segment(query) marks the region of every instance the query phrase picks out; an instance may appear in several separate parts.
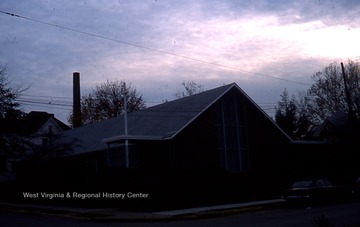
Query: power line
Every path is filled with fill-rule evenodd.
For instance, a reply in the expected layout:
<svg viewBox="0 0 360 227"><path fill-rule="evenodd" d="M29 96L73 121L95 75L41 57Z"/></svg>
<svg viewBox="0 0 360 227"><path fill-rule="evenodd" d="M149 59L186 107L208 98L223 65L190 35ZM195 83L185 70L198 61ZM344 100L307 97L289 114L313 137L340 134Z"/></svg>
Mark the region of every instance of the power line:
<svg viewBox="0 0 360 227"><path fill-rule="evenodd" d="M22 103L22 105L31 106L46 108L57 109L61 110L65 110L69 111L72 109L66 108L62 108L51 106L45 106L36 104L28 103Z"/></svg>
<svg viewBox="0 0 360 227"><path fill-rule="evenodd" d="M23 103L30 103L37 104L50 105L61 106L68 107L72 107L72 105L68 104L63 104L50 102L38 101L28 100L16 99L16 101Z"/></svg>
<svg viewBox="0 0 360 227"><path fill-rule="evenodd" d="M156 52L181 58L206 64L224 68L242 72L270 78L279 80L303 85L310 86L309 84L297 81L281 78L260 73L245 70L234 67L228 66L221 64L191 57L183 55L172 53L165 51L145 46L124 41L117 39L104 36L88 32L59 25L39 20L30 18L16 14L7 12L0 10L0 13L4 14L9 16L16 17L34 22L39 23L69 31L75 32L77 33L94 37L127 45L143 49L150 51Z"/></svg>
<svg viewBox="0 0 360 227"><path fill-rule="evenodd" d="M51 96L31 95L21 95L25 97L25 99L20 98L16 100L23 103L29 103L47 105L54 105L59 106L72 107L72 103L69 101L56 100L54 101L50 99L64 99L68 100L73 98L67 97ZM264 103L256 103L264 110L275 110L275 106L278 104L274 102L266 102ZM154 104L158 104L165 103L162 101L148 101L145 103ZM26 98L26 97L30 97L31 98ZM46 99L41 99L44 98Z"/></svg>
<svg viewBox="0 0 360 227"><path fill-rule="evenodd" d="M62 99L73 99L70 97L66 97L52 96L47 96L33 95L22 95L20 96L30 97L34 97L47 98Z"/></svg>
<svg viewBox="0 0 360 227"><path fill-rule="evenodd" d="M58 100L50 98L42 99L44 98L30 98L24 97L20 97L18 98L17 99L17 100L28 101L36 102L49 103L55 103L61 105L70 105L68 106L72 105L72 102L67 100Z"/></svg>

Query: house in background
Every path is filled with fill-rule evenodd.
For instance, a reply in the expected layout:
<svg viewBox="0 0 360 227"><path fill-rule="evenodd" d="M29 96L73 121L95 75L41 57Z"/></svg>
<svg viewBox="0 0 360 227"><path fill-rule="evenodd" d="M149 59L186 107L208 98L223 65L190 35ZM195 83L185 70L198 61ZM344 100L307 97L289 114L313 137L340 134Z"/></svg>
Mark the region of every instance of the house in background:
<svg viewBox="0 0 360 227"><path fill-rule="evenodd" d="M31 137L33 142L37 144L43 143L49 135L56 135L70 129L70 127L58 119L52 114L46 112L38 111L32 111L23 117L16 121L15 126L13 129L13 132L18 135L24 136Z"/></svg>
<svg viewBox="0 0 360 227"><path fill-rule="evenodd" d="M354 125L350 122L349 115L343 111L339 111L324 120L325 121L315 129L312 135L312 137L316 140L318 140L330 142L337 142L347 140L351 138L351 134L354 133L353 128L354 130Z"/></svg>
<svg viewBox="0 0 360 227"><path fill-rule="evenodd" d="M13 154L19 153L19 154L14 156L21 156L20 153L23 152L25 154L32 151L26 151L26 147L25 144L30 144L40 146L48 142L49 136L53 135L57 135L71 128L65 124L56 118L55 118L54 114L50 114L46 112L36 111L31 111L31 112L22 117L18 119L7 120L7 119L1 121L1 126L0 131L3 136L3 139L9 141L14 141L15 147L9 148L13 150L9 154L10 157ZM1 171L3 175L7 175L12 173L14 164L20 160L20 157L13 157L9 158L3 157L1 161L2 171ZM16 152L16 148L23 150L24 151L17 151Z"/></svg>
<svg viewBox="0 0 360 227"><path fill-rule="evenodd" d="M162 179L182 179L181 190L188 185L197 186L205 185L205 178L212 188L225 184L219 182L229 178L229 187L235 188L234 183L243 188L247 187L247 183L238 178L258 177L255 181L260 185L264 185L266 181L273 182L275 178L282 170L282 159L285 146L291 140L254 102L234 83L190 96L127 114L127 133L125 133L124 115L63 132L60 137L63 143L76 139L77 143L70 156L48 166L55 172L39 170L42 174L49 173L55 180L72 178L76 183L86 179L90 182L98 181L102 185L112 182L120 182L124 186L123 179L130 176L132 182L141 179L148 182L160 181Z"/></svg>
<svg viewBox="0 0 360 227"><path fill-rule="evenodd" d="M54 134L58 134L71 128L65 124L58 119L52 114L46 112L38 111L31 111L31 112L22 117L18 119L8 120L6 119L2 121L1 131L7 133L27 136L32 135L39 135Z"/></svg>
<svg viewBox="0 0 360 227"><path fill-rule="evenodd" d="M360 134L359 129L359 123L355 120L351 121L348 114L343 111L338 111L326 119L317 127L311 132L307 140L299 141L294 141L289 144L288 152L286 152L287 168L289 173L296 178L303 178L321 176L326 176L331 178L338 183L343 184L351 184L354 179L360 174L360 169L358 164L360 159L359 145L359 138Z"/></svg>

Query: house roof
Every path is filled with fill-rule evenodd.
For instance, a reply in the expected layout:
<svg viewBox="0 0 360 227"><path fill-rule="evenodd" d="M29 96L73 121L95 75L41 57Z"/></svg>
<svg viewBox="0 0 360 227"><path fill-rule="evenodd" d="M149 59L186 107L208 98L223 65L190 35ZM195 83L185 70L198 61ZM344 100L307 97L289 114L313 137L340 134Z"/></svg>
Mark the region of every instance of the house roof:
<svg viewBox="0 0 360 227"><path fill-rule="evenodd" d="M24 135L28 135L35 134L40 130L43 125L51 119L53 119L62 130L67 130L71 128L56 118L55 119L54 114L50 114L46 112L38 111L31 111L31 112L24 116L16 120L10 120L12 121L4 120L6 126L5 131L8 133L14 133Z"/></svg>
<svg viewBox="0 0 360 227"><path fill-rule="evenodd" d="M321 124L315 129L314 136L318 137L319 136L320 136L324 129L325 131L326 127L326 126L330 124L334 126L339 132L343 133L349 130L350 130L350 126L349 121L348 114L343 111L338 111L332 115L324 120L325 121Z"/></svg>
<svg viewBox="0 0 360 227"><path fill-rule="evenodd" d="M254 102L234 83L226 85L186 97L165 103L127 114L128 124L128 134L127 139L144 140L163 140L173 138L221 97L228 91L235 87L252 102ZM104 121L88 125L64 132L65 138L75 138L82 143L73 151L78 154L86 152L102 150L107 148L106 143L114 142L125 139L124 132L124 116L119 116ZM253 104L262 111L255 103Z"/></svg>
<svg viewBox="0 0 360 227"><path fill-rule="evenodd" d="M36 111L32 111L22 118L19 119L19 125L20 123L23 129L25 134L32 134L38 132L45 123L51 119L53 119L62 130L66 130L70 129L69 126L68 126L56 118L55 119L54 114L50 114L46 112Z"/></svg>

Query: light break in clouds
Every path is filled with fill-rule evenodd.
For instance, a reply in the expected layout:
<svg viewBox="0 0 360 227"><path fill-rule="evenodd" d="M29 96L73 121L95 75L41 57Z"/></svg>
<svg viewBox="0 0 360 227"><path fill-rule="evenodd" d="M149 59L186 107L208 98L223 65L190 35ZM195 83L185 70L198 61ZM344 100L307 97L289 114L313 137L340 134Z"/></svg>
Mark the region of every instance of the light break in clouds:
<svg viewBox="0 0 360 227"><path fill-rule="evenodd" d="M307 90L312 83L311 76L333 62L352 60L356 61L360 59L360 47L357 42L360 38L360 3L355 0L326 0L284 1L257 0L253 1L237 0L216 1L212 0L188 0L178 1L164 0L72 1L68 0L56 1L17 1L5 0L0 3L0 63L7 66L7 70L14 84L31 85L23 99L28 101L23 103L26 111L37 110L55 113L58 118L66 122L71 108L72 86L72 74L75 70L81 73L81 84L82 94L86 94L97 84L110 80L124 80L132 84L144 96L148 106L158 104L165 100L175 99L174 93L182 89L181 82L192 80L208 89L235 82L270 115L274 114L274 108L282 92L286 87L292 95L299 90Z"/></svg>

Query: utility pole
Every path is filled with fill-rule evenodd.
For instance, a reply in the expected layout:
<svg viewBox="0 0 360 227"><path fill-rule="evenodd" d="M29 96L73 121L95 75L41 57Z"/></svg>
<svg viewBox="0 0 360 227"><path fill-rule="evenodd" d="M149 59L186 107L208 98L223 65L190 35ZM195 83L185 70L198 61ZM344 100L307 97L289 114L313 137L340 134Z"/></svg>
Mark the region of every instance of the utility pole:
<svg viewBox="0 0 360 227"><path fill-rule="evenodd" d="M81 112L81 104L80 85L80 73L78 72L74 72L73 75L73 126L74 128L79 127L82 125Z"/></svg>

